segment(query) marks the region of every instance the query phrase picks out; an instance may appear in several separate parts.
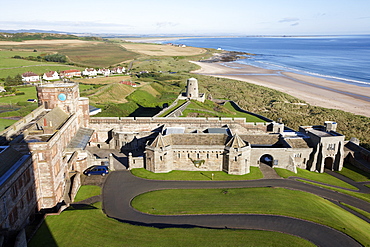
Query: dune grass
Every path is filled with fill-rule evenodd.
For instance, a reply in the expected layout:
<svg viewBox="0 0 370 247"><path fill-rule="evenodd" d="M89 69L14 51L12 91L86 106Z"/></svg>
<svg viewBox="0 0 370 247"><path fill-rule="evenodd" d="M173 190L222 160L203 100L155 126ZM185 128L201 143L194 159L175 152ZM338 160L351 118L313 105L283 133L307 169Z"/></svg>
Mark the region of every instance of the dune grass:
<svg viewBox="0 0 370 247"><path fill-rule="evenodd" d="M135 197L131 205L138 210L146 213L162 215L197 214L236 214L240 213L261 214L269 214L282 215L299 218L315 222L332 227L349 235L365 246L370 246L370 224L360 219L332 203L318 196L306 192L291 190L280 188L243 188L239 189L174 189L155 191L149 192Z"/></svg>
<svg viewBox="0 0 370 247"><path fill-rule="evenodd" d="M357 190L357 188L345 182L330 175L326 173L321 173L313 172L306 170L297 168L297 174L295 173L282 168L275 168L275 170L280 176L284 178L293 177L298 177L307 179L323 183L330 185L337 186L344 188L350 189Z"/></svg>
<svg viewBox="0 0 370 247"><path fill-rule="evenodd" d="M58 216L48 216L36 234L32 239L28 246L32 247L43 246L55 247L86 246L146 246L150 247L185 246L202 246L206 247L237 246L245 246L247 242L249 246L273 246L277 247L296 246L315 246L308 241L295 236L276 232L249 230L214 229L198 228L161 228L138 226L119 222L104 215L101 209L101 203L97 203L80 210L68 209Z"/></svg>
<svg viewBox="0 0 370 247"><path fill-rule="evenodd" d="M136 176L147 179L160 180L189 180L187 181L193 180L208 181L213 180L217 181L236 180L248 180L259 179L263 178L262 173L258 167L251 167L250 173L243 175L231 175L226 173L222 171L173 171L166 173L154 173L147 170L143 168L136 168L131 170L131 173Z"/></svg>

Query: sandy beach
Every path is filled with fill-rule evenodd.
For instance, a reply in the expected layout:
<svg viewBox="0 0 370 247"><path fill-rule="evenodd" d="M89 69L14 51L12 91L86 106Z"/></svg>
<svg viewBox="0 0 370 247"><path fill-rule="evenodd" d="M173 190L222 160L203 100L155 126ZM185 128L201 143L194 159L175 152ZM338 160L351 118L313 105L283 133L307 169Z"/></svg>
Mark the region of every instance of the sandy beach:
<svg viewBox="0 0 370 247"><path fill-rule="evenodd" d="M232 79L243 81L271 88L289 94L307 102L309 104L327 108L338 109L360 115L370 117L370 87L363 87L325 79L312 76L298 74L296 73L265 69L237 63L233 62L225 63L214 63L192 62L202 67L200 70L194 71L192 73Z"/></svg>

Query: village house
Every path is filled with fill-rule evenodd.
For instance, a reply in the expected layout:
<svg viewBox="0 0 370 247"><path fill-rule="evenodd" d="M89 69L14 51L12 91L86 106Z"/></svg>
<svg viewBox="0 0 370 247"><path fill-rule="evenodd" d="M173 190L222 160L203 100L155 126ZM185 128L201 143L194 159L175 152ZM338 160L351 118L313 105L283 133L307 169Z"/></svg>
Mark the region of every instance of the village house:
<svg viewBox="0 0 370 247"><path fill-rule="evenodd" d="M97 71L93 68L86 68L82 73L83 77L84 76L94 77L97 76Z"/></svg>
<svg viewBox="0 0 370 247"><path fill-rule="evenodd" d="M59 76L57 72L55 71L50 71L48 72L43 74L42 79L46 81L48 81L59 80Z"/></svg>
<svg viewBox="0 0 370 247"><path fill-rule="evenodd" d="M104 69L99 69L97 72L97 73L103 75L104 76L108 76L112 73L111 72L109 69L102 68Z"/></svg>
<svg viewBox="0 0 370 247"><path fill-rule="evenodd" d="M130 81L121 81L120 84L128 85L133 87L137 87L137 84L134 83Z"/></svg>
<svg viewBox="0 0 370 247"><path fill-rule="evenodd" d="M121 74L125 72L125 68L123 67L119 67L121 66L113 68L111 70L112 75L113 74Z"/></svg>
<svg viewBox="0 0 370 247"><path fill-rule="evenodd" d="M22 81L25 82L36 82L40 81L40 76L32 72L25 72L27 73L23 73L22 76Z"/></svg>
<svg viewBox="0 0 370 247"><path fill-rule="evenodd" d="M81 71L79 70L74 69L70 70L60 71L60 77L62 78L66 78L81 77Z"/></svg>

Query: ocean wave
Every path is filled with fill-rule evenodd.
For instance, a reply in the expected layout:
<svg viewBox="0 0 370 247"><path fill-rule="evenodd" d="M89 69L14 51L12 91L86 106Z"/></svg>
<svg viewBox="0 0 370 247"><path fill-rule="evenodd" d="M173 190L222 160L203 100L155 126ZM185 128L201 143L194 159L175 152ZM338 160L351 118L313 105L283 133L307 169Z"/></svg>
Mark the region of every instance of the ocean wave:
<svg viewBox="0 0 370 247"><path fill-rule="evenodd" d="M338 81L353 84L358 84L363 85L370 86L370 82L361 81L352 79L344 78L336 76L329 75L312 72L286 66L280 65L275 64L263 61L254 61L252 62L240 61L241 63L248 64L254 66L271 69L277 68L290 72L292 71L298 73L311 75L317 77L329 79ZM261 63L261 66L257 65Z"/></svg>

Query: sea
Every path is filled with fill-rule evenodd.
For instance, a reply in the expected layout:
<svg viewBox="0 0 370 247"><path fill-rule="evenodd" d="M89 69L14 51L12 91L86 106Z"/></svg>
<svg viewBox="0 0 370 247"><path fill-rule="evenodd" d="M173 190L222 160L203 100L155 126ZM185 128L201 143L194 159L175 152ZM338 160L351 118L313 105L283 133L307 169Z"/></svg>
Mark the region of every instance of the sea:
<svg viewBox="0 0 370 247"><path fill-rule="evenodd" d="M220 49L230 51L237 51L251 53L255 55L236 61L239 63L270 69L287 71L319 77L365 87L370 87L370 35L352 35L348 36L296 36L268 37L264 36L260 37L233 37L191 38L172 40L166 43L183 44L187 46Z"/></svg>

